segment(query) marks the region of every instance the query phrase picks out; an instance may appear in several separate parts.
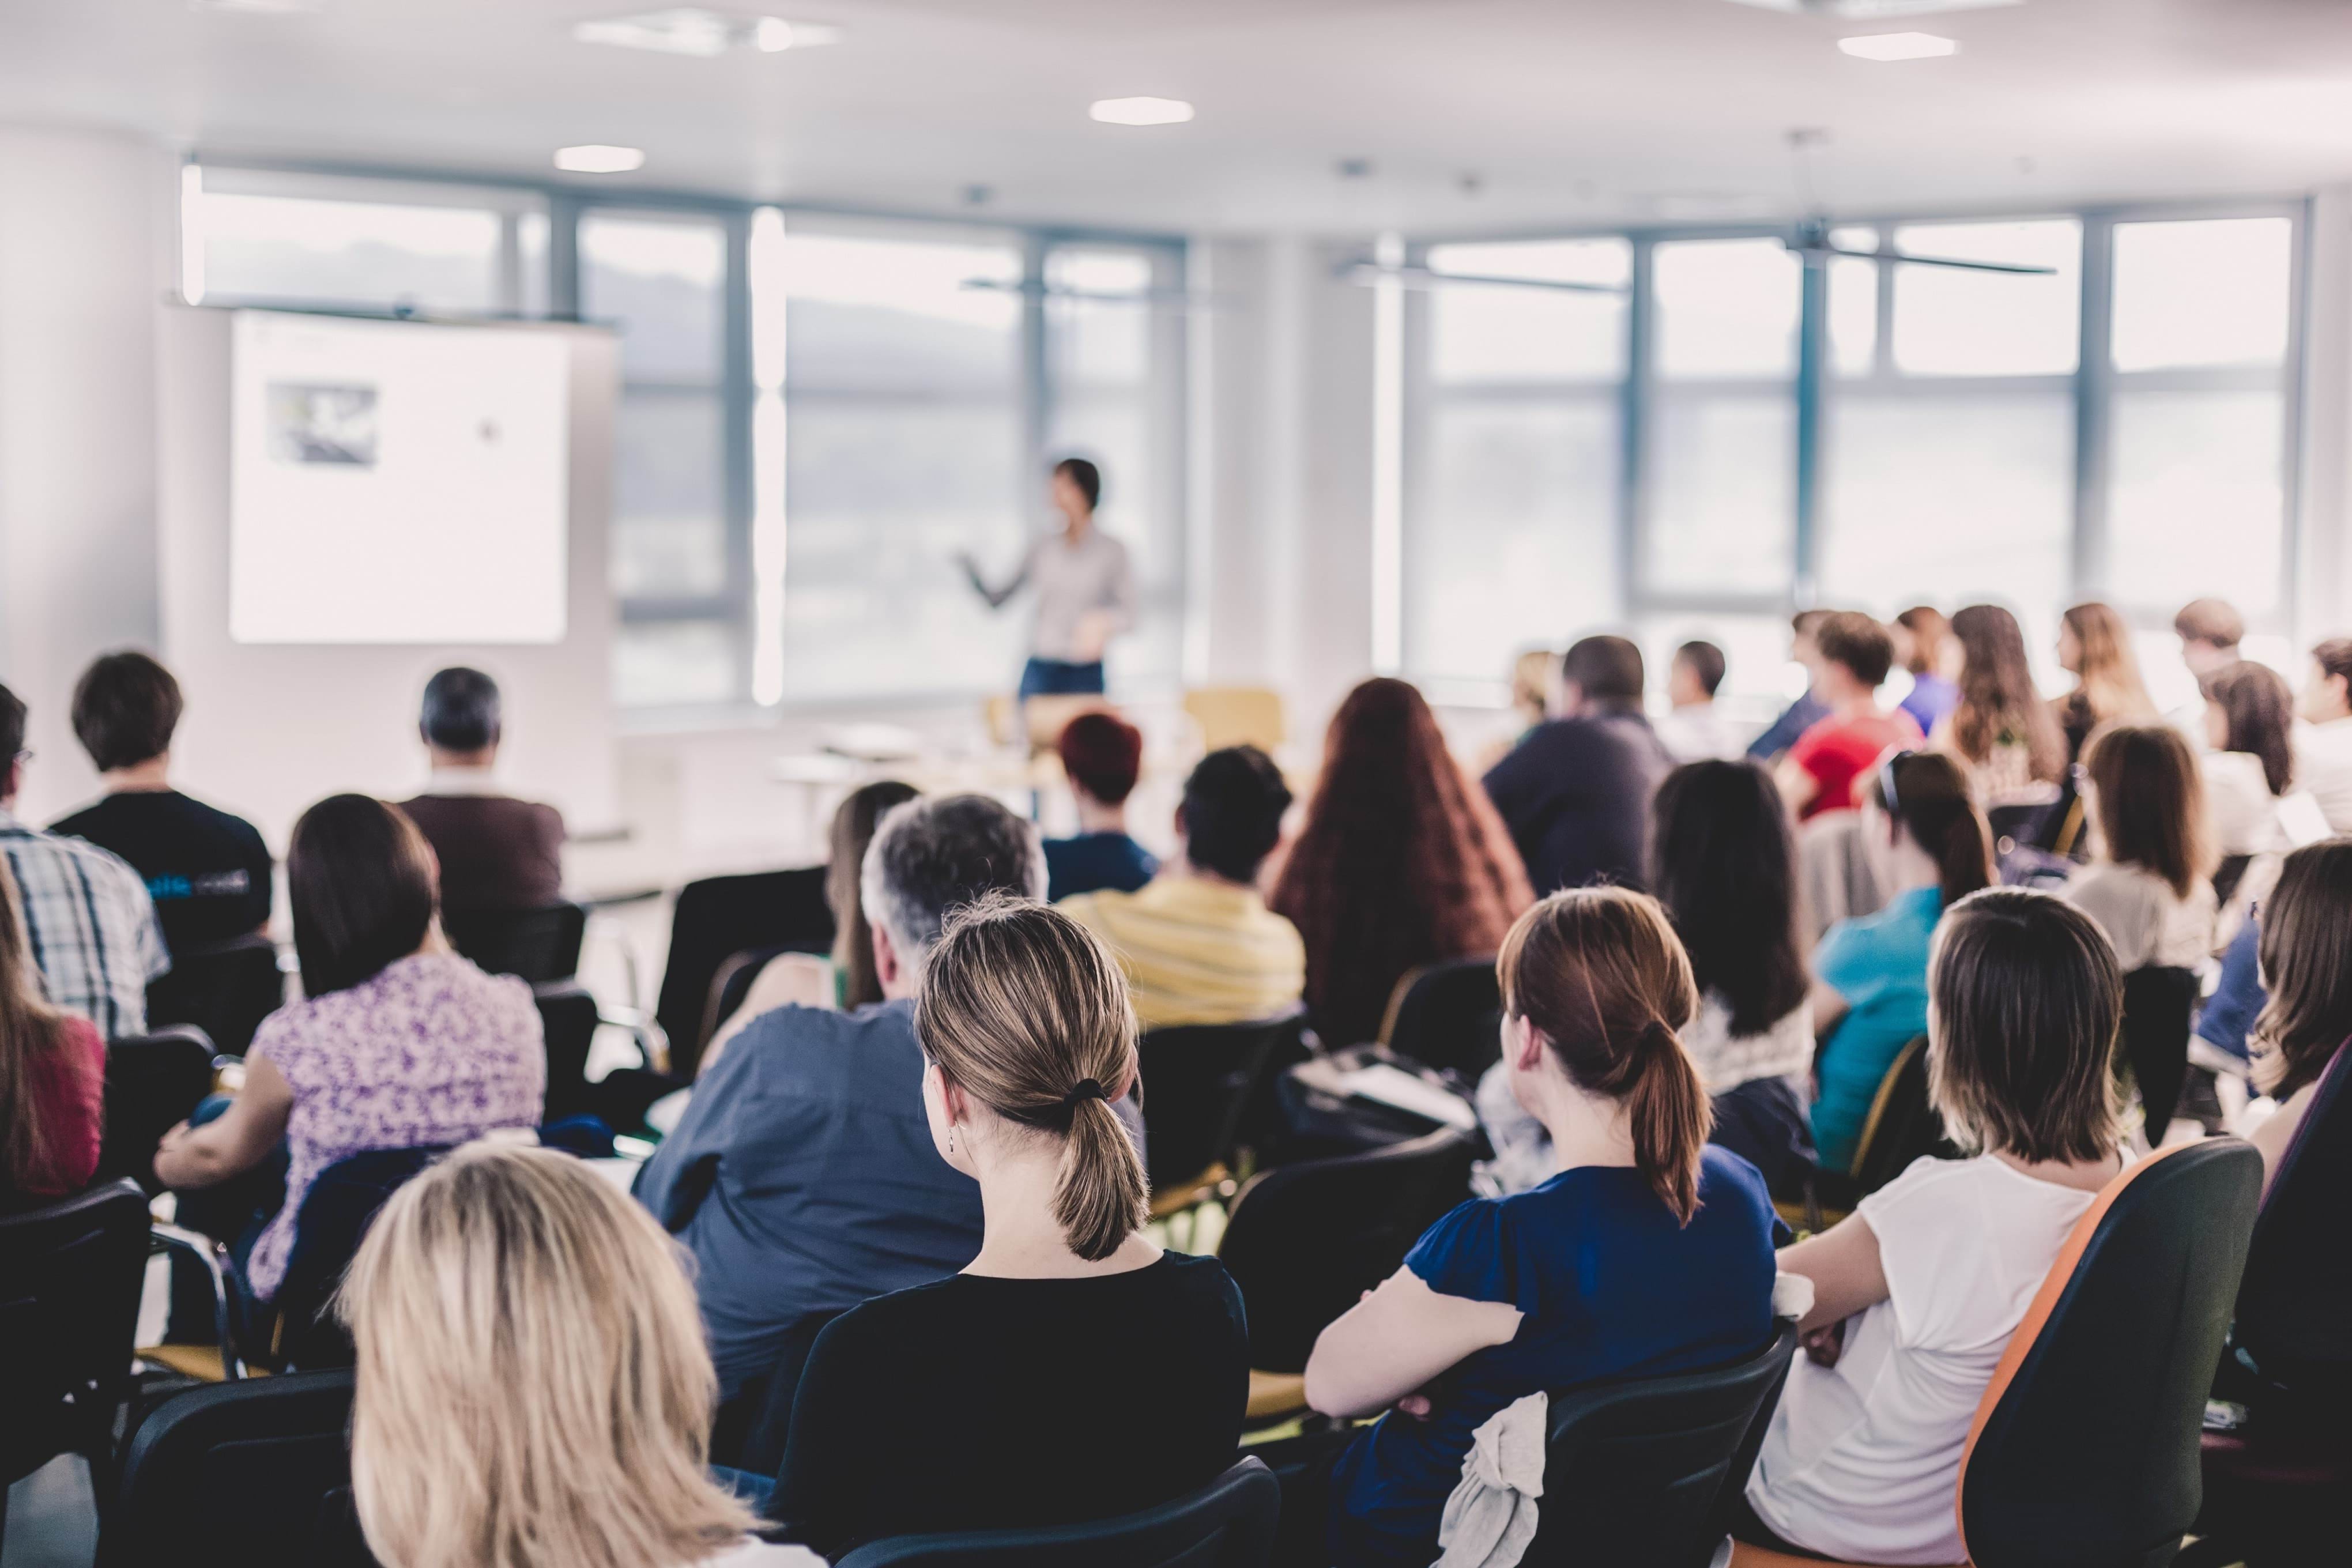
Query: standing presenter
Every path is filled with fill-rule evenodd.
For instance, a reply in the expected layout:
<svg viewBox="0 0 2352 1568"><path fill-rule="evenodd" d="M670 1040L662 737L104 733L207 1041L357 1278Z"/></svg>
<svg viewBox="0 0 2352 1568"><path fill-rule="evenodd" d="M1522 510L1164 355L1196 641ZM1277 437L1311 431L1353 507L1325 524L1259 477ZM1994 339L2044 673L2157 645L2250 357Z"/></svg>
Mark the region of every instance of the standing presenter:
<svg viewBox="0 0 2352 1568"><path fill-rule="evenodd" d="M969 552L959 556L973 587L994 608L1001 607L1025 586L1034 587L1036 599L1029 657L1020 684L1019 696L1102 694L1105 690L1103 656L1109 638L1133 628L1137 601L1127 547L1099 531L1094 518L1100 491L1100 475L1094 462L1072 457L1056 463L1050 477L1051 500L1065 521L1063 529L1034 542L1013 577L1000 587L990 584Z"/></svg>

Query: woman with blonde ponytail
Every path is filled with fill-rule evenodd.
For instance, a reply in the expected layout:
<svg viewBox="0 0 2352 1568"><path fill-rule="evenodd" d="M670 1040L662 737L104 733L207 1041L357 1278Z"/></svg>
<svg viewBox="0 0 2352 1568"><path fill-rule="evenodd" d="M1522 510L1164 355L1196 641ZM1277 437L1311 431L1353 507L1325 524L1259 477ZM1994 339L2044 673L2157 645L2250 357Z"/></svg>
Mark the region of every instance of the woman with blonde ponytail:
<svg viewBox="0 0 2352 1568"><path fill-rule="evenodd" d="M1240 1293L1215 1258L1164 1253L1141 1233L1148 1209L1143 1163L1115 1107L1138 1082L1137 1025L1118 964L1084 927L1054 909L994 893L950 915L924 968L914 1023L927 1060L921 1090L940 1158L978 1183L985 1218L982 1249L960 1275L872 1300L835 1320L815 1341L799 1387L772 1512L792 1536L833 1558L882 1535L1071 1524L1150 1508L1202 1487L1233 1463L1248 1393L1247 1335Z"/></svg>
<svg viewBox="0 0 2352 1568"><path fill-rule="evenodd" d="M1708 1142L1710 1101L1680 1037L1699 1008L1689 957L1655 900L1618 888L1556 893L1519 918L1496 961L1504 1000L1502 1049L1512 1095L1549 1131L1557 1173L1530 1191L1464 1204L1424 1234L1397 1273L1320 1335L1305 1373L1309 1403L1337 1418L1387 1413L1343 1452L1331 1477L1328 1561L1349 1564L1426 1564L1436 1555L1439 1521L1478 1427L1524 1395L1604 1378L1673 1373L1753 1354L1770 1336L1776 1218L1761 1176L1749 1163Z"/></svg>

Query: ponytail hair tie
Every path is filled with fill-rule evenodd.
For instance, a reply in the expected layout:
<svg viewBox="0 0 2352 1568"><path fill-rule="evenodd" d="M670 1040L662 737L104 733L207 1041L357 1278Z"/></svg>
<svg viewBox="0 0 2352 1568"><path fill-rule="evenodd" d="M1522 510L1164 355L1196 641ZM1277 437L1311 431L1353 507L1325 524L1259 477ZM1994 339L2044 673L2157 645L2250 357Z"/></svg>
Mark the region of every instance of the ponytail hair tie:
<svg viewBox="0 0 2352 1568"><path fill-rule="evenodd" d="M1079 1082L1061 1101L1061 1108L1073 1111L1086 1100L1108 1100L1108 1096L1103 1085L1094 1078L1087 1078Z"/></svg>

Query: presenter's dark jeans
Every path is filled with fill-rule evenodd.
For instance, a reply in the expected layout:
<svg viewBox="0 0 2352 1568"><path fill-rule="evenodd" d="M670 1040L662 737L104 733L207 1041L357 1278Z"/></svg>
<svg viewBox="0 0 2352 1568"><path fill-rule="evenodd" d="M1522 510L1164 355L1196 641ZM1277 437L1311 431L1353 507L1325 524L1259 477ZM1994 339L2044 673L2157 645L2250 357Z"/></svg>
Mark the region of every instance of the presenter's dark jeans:
<svg viewBox="0 0 2352 1568"><path fill-rule="evenodd" d="M1104 667L1100 661L1080 664L1031 658L1024 668L1018 694L1022 701L1034 696L1099 695L1106 691Z"/></svg>

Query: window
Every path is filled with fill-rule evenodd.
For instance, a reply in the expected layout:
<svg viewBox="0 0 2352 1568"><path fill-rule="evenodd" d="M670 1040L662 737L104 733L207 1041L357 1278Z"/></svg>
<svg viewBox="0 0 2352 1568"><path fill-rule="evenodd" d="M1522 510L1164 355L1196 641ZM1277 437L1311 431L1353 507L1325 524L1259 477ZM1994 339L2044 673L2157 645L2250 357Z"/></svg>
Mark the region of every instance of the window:
<svg viewBox="0 0 2352 1568"><path fill-rule="evenodd" d="M2068 375L2076 368L2079 349L2081 225L2073 219L2009 223L1906 226L1893 230L1893 249L1901 253L1965 261L2049 268L2048 274L2007 273L1920 264L1894 265L1892 345L1895 370L1904 374L1926 376Z"/></svg>

